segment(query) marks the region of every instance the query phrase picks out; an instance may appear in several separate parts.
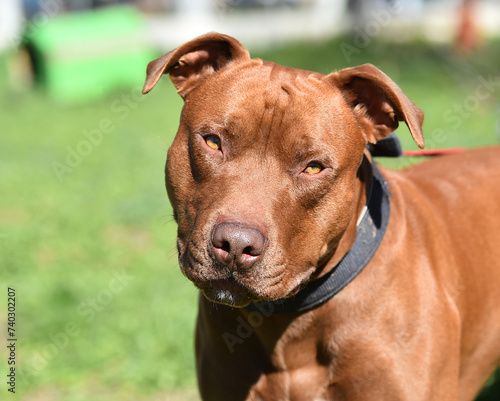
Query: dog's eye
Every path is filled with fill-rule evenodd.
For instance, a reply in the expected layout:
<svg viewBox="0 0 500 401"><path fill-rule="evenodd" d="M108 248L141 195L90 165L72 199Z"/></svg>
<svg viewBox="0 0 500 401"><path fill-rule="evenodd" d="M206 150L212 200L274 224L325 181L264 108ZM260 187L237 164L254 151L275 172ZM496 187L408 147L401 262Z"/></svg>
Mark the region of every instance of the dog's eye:
<svg viewBox="0 0 500 401"><path fill-rule="evenodd" d="M210 135L210 136L205 137L205 141L207 145L211 148L215 150L221 150L221 143L220 138L214 135Z"/></svg>
<svg viewBox="0 0 500 401"><path fill-rule="evenodd" d="M321 165L319 163L315 162L310 162L303 171L305 173L313 175L316 174L320 173L323 169Z"/></svg>

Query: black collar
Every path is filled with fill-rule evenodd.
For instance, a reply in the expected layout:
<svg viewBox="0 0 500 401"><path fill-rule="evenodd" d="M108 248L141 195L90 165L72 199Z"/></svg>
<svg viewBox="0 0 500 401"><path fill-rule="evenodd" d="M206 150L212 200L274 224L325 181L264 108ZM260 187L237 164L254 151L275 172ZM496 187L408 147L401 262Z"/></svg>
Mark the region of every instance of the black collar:
<svg viewBox="0 0 500 401"><path fill-rule="evenodd" d="M378 170L374 162L372 162L373 177L367 202L357 226L356 238L351 248L335 268L320 278L309 283L295 296L275 301L263 301L252 303L245 308L252 311L271 310L275 313L294 313L308 311L326 302L339 292L357 276L369 262L378 248L384 236L390 218L390 204L389 200L390 194L387 183Z"/></svg>

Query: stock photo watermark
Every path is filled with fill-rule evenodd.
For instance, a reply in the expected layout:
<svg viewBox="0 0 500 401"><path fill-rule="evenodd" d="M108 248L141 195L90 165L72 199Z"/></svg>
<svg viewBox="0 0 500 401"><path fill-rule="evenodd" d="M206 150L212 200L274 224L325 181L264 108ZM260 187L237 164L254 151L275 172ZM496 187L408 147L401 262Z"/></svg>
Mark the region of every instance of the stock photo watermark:
<svg viewBox="0 0 500 401"><path fill-rule="evenodd" d="M74 320L67 322L63 330L57 332L50 335L47 343L42 347L37 350L32 352L31 355L19 370L23 383L28 383L32 378L37 376L53 361L57 358L60 354L81 332L83 324L90 324L96 319L97 315L101 312L112 302L114 298L128 287L131 281L135 280L135 276L129 275L124 269L120 271L114 269L113 276L109 281L107 287L103 288L93 297L91 297L80 303L76 311L77 315L81 317L80 321Z"/></svg>
<svg viewBox="0 0 500 401"><path fill-rule="evenodd" d="M362 53L362 50L369 46L373 39L380 35L384 28L390 25L394 17L400 14L402 10L401 1L396 1L385 8L371 11L368 20L361 29L359 26L354 27L352 42L343 41L340 45L340 49L346 61L350 64L353 55Z"/></svg>
<svg viewBox="0 0 500 401"><path fill-rule="evenodd" d="M275 304L279 304L279 300L274 303L262 304L259 303L255 304L258 311L251 311L246 318L239 316L236 319L238 325L235 332L223 332L223 339L230 353L234 353L235 346L238 345L244 344L245 340L254 334L255 330L263 325L266 319L272 316L275 310Z"/></svg>
<svg viewBox="0 0 500 401"><path fill-rule="evenodd" d="M34 37L39 30L47 25L51 18L57 15L63 10L65 0L46 0L41 3L39 11L35 13L29 21L25 20L23 25L24 25L20 32L15 34L10 37L11 46L15 47L25 39Z"/></svg>
<svg viewBox="0 0 500 401"><path fill-rule="evenodd" d="M74 170L80 166L85 159L90 156L97 147L101 145L106 135L113 133L117 127L115 122L125 120L130 115L131 111L137 108L140 102L144 101L141 88L136 87L127 94L123 94L118 98L112 101L110 105L111 117L101 119L93 128L81 130L83 138L74 145L67 145L65 148L66 154L63 161L52 161L51 167L58 181L62 182L67 174L71 174Z"/></svg>
<svg viewBox="0 0 500 401"><path fill-rule="evenodd" d="M18 338L16 322L16 291L14 288L8 287L7 292L7 334L6 332L8 356L7 363L8 367L7 374L7 391L11 393L16 393L16 380L17 356L18 348L17 344Z"/></svg>
<svg viewBox="0 0 500 401"><path fill-rule="evenodd" d="M456 129L462 124L463 120L469 118L473 113L477 111L481 103L491 98L496 89L500 88L500 77L496 77L489 75L487 79L482 76L477 77L478 82L472 94L464 98L462 102L456 103L444 112L443 117L445 122L452 124L449 128Z"/></svg>

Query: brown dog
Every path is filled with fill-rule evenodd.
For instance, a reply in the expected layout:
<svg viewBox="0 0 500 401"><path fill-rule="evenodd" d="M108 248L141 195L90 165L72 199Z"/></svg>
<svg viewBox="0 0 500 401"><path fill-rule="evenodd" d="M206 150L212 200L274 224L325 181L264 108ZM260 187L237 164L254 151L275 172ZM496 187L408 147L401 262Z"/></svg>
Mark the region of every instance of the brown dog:
<svg viewBox="0 0 500 401"><path fill-rule="evenodd" d="M196 341L199 387L204 401L250 400L254 401L317 400L472 400L500 361L500 149L471 150L460 155L437 158L401 171L377 170L366 148L390 134L404 120L417 144L423 148L423 114L383 72L368 64L327 75L293 69L251 58L241 44L229 36L212 33L191 41L149 64L144 94L151 90L162 75L168 74L185 102L178 132L169 151L166 170L166 185L178 227L178 247L181 270L206 295L200 297Z"/></svg>

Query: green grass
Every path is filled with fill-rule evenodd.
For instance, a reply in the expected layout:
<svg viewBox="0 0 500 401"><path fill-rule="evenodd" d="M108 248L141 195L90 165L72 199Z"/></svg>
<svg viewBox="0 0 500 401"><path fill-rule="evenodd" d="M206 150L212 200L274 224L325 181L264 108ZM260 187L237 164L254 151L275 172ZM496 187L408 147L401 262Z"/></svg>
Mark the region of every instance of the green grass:
<svg viewBox="0 0 500 401"><path fill-rule="evenodd" d="M169 94L165 84L149 96L115 113L127 92L117 94L95 104L82 106L67 106L56 104L36 93L20 96L6 95L2 100L0 155L1 196L0 200L1 282L16 289L18 304L17 328L20 340L19 361L28 380L19 379L19 393L29 394L56 386L61 400L108 400L110 392L118 399L132 399L154 393L160 389L194 387L191 332L193 331L197 293L178 271L175 248L175 230L163 183L163 168L166 151L175 132L181 101ZM85 157L58 177L52 163L67 164L68 146L75 151L86 140L82 130L93 130L109 119L113 124ZM2 303L0 309L4 317L6 304ZM112 281L118 274L123 281ZM68 323L71 335L66 333Z"/></svg>
<svg viewBox="0 0 500 401"><path fill-rule="evenodd" d="M92 104L78 105L59 104L36 92L25 93L2 91L0 99L0 279L4 293L0 307L1 323L6 321L6 286L16 288L19 375L16 399L67 401L190 399L195 388L193 338L197 293L176 267L175 228L163 183L163 171L166 151L175 133L182 102L168 80L164 80L148 97L133 97L130 91L114 94ZM253 55L291 66L328 73L333 70L366 62L374 63L389 74L426 114L424 132L430 147L483 146L497 142L499 88L476 104L472 99L482 77L499 76L500 54L495 51L499 43L491 43L471 60L455 56L444 48L434 48L421 43L398 45L374 42L347 61L341 50L342 43L350 43L349 37L328 42L302 43ZM89 147L84 133L100 128L107 131ZM475 106L468 116L457 116L453 109L469 102ZM415 149L407 129L402 127L399 134L406 149ZM86 154L67 168L67 156L78 148ZM381 161L396 168L406 165L408 160ZM3 373L7 356L2 346L0 368ZM5 337L6 325L0 323L1 337Z"/></svg>

